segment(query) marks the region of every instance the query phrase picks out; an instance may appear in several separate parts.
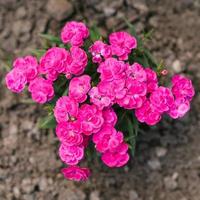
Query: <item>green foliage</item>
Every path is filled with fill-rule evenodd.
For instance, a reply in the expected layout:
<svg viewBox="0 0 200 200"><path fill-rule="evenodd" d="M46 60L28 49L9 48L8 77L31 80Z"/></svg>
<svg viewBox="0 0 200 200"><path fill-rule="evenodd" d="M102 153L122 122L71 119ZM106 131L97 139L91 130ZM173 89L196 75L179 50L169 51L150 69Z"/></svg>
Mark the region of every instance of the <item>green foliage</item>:
<svg viewBox="0 0 200 200"><path fill-rule="evenodd" d="M48 41L52 44L54 44L61 45L62 43L62 42L59 37L54 36L50 34L40 34L40 37Z"/></svg>
<svg viewBox="0 0 200 200"><path fill-rule="evenodd" d="M36 50L32 50L31 53L39 59L43 56L42 55L47 51L44 49L34 49Z"/></svg>
<svg viewBox="0 0 200 200"><path fill-rule="evenodd" d="M135 152L136 142L137 137L139 128L138 122L135 117L133 111L126 110L120 109L122 108L117 108L117 110L115 110L117 113L118 117L118 121L116 127L116 128L124 133L125 133L125 140L129 145L129 147L131 151L132 156L134 156Z"/></svg>
<svg viewBox="0 0 200 200"><path fill-rule="evenodd" d="M56 121L53 114L51 114L48 116L40 119L40 120L38 124L39 128L44 129L54 129L56 126Z"/></svg>
<svg viewBox="0 0 200 200"><path fill-rule="evenodd" d="M97 40L101 39L101 35L99 30L97 26L94 24L90 29L90 37L92 41L93 42Z"/></svg>

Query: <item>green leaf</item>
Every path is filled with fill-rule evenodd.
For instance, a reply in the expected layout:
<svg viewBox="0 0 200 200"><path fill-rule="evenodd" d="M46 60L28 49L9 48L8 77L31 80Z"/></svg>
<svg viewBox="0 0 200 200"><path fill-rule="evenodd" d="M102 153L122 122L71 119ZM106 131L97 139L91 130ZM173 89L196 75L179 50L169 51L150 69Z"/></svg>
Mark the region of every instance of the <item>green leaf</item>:
<svg viewBox="0 0 200 200"><path fill-rule="evenodd" d="M135 117L132 111L129 116L129 118L127 115L127 124L129 135L130 136L126 138L126 141L130 143L131 147L130 149L131 151L132 156L134 156L135 152L136 145L136 141L138 133L139 128L138 126L138 122Z"/></svg>
<svg viewBox="0 0 200 200"><path fill-rule="evenodd" d="M54 36L50 34L40 34L40 37L46 39L46 40L51 42L52 43L58 44L58 45L62 44L62 42L59 37Z"/></svg>
<svg viewBox="0 0 200 200"><path fill-rule="evenodd" d="M101 37L100 31L99 30L97 26L95 25L93 25L90 29L90 37L93 42L100 39Z"/></svg>
<svg viewBox="0 0 200 200"><path fill-rule="evenodd" d="M39 123L38 124L39 128L44 129L52 129L56 127L56 122L55 118L53 114L50 115L44 118L40 119Z"/></svg>
<svg viewBox="0 0 200 200"><path fill-rule="evenodd" d="M146 57L148 60L149 65L155 70L157 69L157 64L154 58L150 52L148 51L150 50L144 49L144 53Z"/></svg>
<svg viewBox="0 0 200 200"><path fill-rule="evenodd" d="M36 49L34 50L33 51L32 49L31 54L35 55L39 60L46 51L45 49Z"/></svg>

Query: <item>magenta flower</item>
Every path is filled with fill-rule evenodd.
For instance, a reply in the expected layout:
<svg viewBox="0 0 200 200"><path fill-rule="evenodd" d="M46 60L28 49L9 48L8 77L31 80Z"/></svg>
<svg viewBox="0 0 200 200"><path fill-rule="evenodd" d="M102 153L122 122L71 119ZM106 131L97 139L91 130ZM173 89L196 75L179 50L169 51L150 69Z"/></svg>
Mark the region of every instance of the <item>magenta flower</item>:
<svg viewBox="0 0 200 200"><path fill-rule="evenodd" d="M62 30L61 35L61 39L64 44L69 43L73 46L82 46L83 44L84 39L86 39L89 35L89 31L85 24L81 22L72 21L67 23L66 23Z"/></svg>
<svg viewBox="0 0 200 200"><path fill-rule="evenodd" d="M32 56L27 56L23 58L18 58L14 61L13 66L16 69L18 69L23 72L26 77L27 81L28 82L29 82L35 78L36 78L36 77L38 73L38 63L36 58Z"/></svg>
<svg viewBox="0 0 200 200"><path fill-rule="evenodd" d="M100 131L94 134L93 137L93 141L97 150L98 151L102 153L106 152L108 150L112 151L114 149L118 147L123 141L123 133L119 131L117 132L113 126L109 124L105 124Z"/></svg>
<svg viewBox="0 0 200 200"><path fill-rule="evenodd" d="M88 135L92 135L90 134L94 133L98 132L101 128L104 122L104 120L102 116L102 111L99 110L95 105L83 104L80 108L79 110L78 119L80 121L81 125L81 129L83 133L83 134Z"/></svg>
<svg viewBox="0 0 200 200"><path fill-rule="evenodd" d="M51 100L54 96L54 89L52 85L52 82L43 78L39 77L38 77L34 79L34 80L30 82L28 89L31 94L33 100L38 103L42 104L47 102Z"/></svg>
<svg viewBox="0 0 200 200"><path fill-rule="evenodd" d="M142 107L139 108L135 110L135 116L137 117L138 121L143 122L144 122L149 125L154 125L158 123L161 119L161 115L155 107L151 104L149 100L147 100L143 103Z"/></svg>
<svg viewBox="0 0 200 200"><path fill-rule="evenodd" d="M122 99L118 99L117 102L121 107L128 109L133 109L140 108L144 102L146 98L147 89L146 84L145 82L141 82L137 80L135 80L131 78L127 78L126 83L126 94Z"/></svg>
<svg viewBox="0 0 200 200"><path fill-rule="evenodd" d="M22 92L25 87L27 83L27 80L26 75L19 69L15 68L13 69L6 75L5 79L7 88L13 92L18 93Z"/></svg>
<svg viewBox="0 0 200 200"><path fill-rule="evenodd" d="M144 68L138 63L134 63L133 65L127 67L126 73L128 78L139 81L140 82L146 82L147 80L147 75Z"/></svg>
<svg viewBox="0 0 200 200"><path fill-rule="evenodd" d="M89 93L90 98L90 102L97 106L98 108L98 109L102 110L104 108L109 106L113 104L113 102L111 98L107 96L106 96L101 93L100 92L98 87L94 87L89 91L88 95Z"/></svg>
<svg viewBox="0 0 200 200"><path fill-rule="evenodd" d="M62 73L66 72L69 65L71 64L72 60L72 59L69 53L66 49L58 47L53 47L49 49L48 50L45 54L44 54L40 60L40 73L47 74L47 77L54 81L57 77L58 73Z"/></svg>
<svg viewBox="0 0 200 200"><path fill-rule="evenodd" d="M67 71L66 70L67 75L68 73L78 76L76 75L81 75L84 71L88 61L86 52L80 48L74 46L70 48L70 50L72 61L70 65L69 64Z"/></svg>
<svg viewBox="0 0 200 200"><path fill-rule="evenodd" d="M102 112L104 120L104 124L109 124L113 126L115 126L117 122L117 116L113 108L112 107L108 108L103 109L103 110Z"/></svg>
<svg viewBox="0 0 200 200"><path fill-rule="evenodd" d="M62 122L73 121L75 120L78 114L78 103L73 99L67 96L62 96L57 100L56 105L54 109L54 115L58 123Z"/></svg>
<svg viewBox="0 0 200 200"><path fill-rule="evenodd" d="M172 105L174 102L174 98L172 93L170 89L162 86L161 86L153 92L151 93L150 97L150 101L153 106L158 110L158 112L162 113L169 110Z"/></svg>
<svg viewBox="0 0 200 200"><path fill-rule="evenodd" d="M97 42L96 40L92 46L90 46L89 51L92 55L92 61L95 63L100 63L102 62L102 58L106 58L104 59L111 57L112 55L112 51L110 46L106 44L101 41L98 40Z"/></svg>
<svg viewBox="0 0 200 200"><path fill-rule="evenodd" d="M78 181L84 181L88 180L88 179L91 174L90 170L88 168L84 168L74 165L76 166L68 166L67 168L63 168L61 171L65 178L69 180Z"/></svg>
<svg viewBox="0 0 200 200"><path fill-rule="evenodd" d="M146 68L145 70L147 77L147 92L150 93L157 89L158 87L158 81L156 72L149 68Z"/></svg>
<svg viewBox="0 0 200 200"><path fill-rule="evenodd" d="M56 132L57 136L61 142L67 146L74 146L82 144L83 140L83 137L80 131L80 126L79 122L75 121L76 122L62 122L58 124L56 128Z"/></svg>
<svg viewBox="0 0 200 200"><path fill-rule="evenodd" d="M121 167L128 163L129 157L130 159L128 152L127 154L128 149L128 145L125 143L121 143L117 148L112 151L107 151L104 153L103 153L101 158L104 163L105 164L110 167Z"/></svg>
<svg viewBox="0 0 200 200"><path fill-rule="evenodd" d="M172 106L171 106L169 111L168 112L169 116L173 118L174 119L180 118L182 117L189 111L190 107L190 102L184 98L179 98L175 99L175 100Z"/></svg>
<svg viewBox="0 0 200 200"><path fill-rule="evenodd" d="M79 103L83 103L87 98L87 94L91 87L90 83L91 79L91 77L87 75L81 75L83 76L73 78L70 82L69 87L69 97L73 98L73 99Z"/></svg>
<svg viewBox="0 0 200 200"><path fill-rule="evenodd" d="M126 76L125 71L127 67L127 63L126 65L123 61L118 61L117 59L113 58L109 58L100 64L97 70L100 74L100 77L102 81L104 80L108 81L112 81L117 79L121 79L125 77Z"/></svg>
<svg viewBox="0 0 200 200"><path fill-rule="evenodd" d="M62 161L67 164L70 165L77 165L80 161L81 160L83 159L84 155L84 147L82 146L66 146L65 144L61 143L59 150L59 155Z"/></svg>
<svg viewBox="0 0 200 200"><path fill-rule="evenodd" d="M137 42L136 38L130 35L129 33L121 31L122 32L115 32L109 35L109 41L111 45L112 50L112 54L118 56L120 60L127 60L128 58L128 56L131 52L131 50L136 48L137 46Z"/></svg>
<svg viewBox="0 0 200 200"><path fill-rule="evenodd" d="M191 100L195 93L194 88L192 84L192 81L183 76L179 75L175 75L172 79L172 92L176 98L185 98L190 101L191 101Z"/></svg>

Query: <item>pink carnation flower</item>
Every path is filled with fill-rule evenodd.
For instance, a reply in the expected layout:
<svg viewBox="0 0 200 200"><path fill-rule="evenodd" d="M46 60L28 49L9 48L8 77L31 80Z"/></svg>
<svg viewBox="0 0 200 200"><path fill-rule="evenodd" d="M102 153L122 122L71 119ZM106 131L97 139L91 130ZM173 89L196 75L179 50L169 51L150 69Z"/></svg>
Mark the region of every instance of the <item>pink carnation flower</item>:
<svg viewBox="0 0 200 200"><path fill-rule="evenodd" d="M68 67L71 63L72 61L71 57L69 53L66 49L58 47L53 47L49 49L48 50L48 51L44 54L40 60L40 73L47 74L47 77L54 81L57 78L58 74L58 73L62 73L66 72Z"/></svg>
<svg viewBox="0 0 200 200"><path fill-rule="evenodd" d="M139 108L135 110L135 116L137 117L138 121L143 122L144 122L149 125L154 125L158 123L161 119L160 111L159 113L158 110L151 104L149 100L147 100L143 103L142 107Z"/></svg>
<svg viewBox="0 0 200 200"><path fill-rule="evenodd" d="M172 105L174 102L174 98L170 89L162 86L161 86L153 92L151 93L150 100L151 104L158 110L158 112L162 113L169 110Z"/></svg>
<svg viewBox="0 0 200 200"><path fill-rule="evenodd" d="M83 133L83 134L88 135L92 135L90 134L94 133L98 132L101 128L104 122L102 115L102 111L98 110L96 106L94 105L83 104L79 109L78 120L80 120L81 125L81 129Z"/></svg>
<svg viewBox="0 0 200 200"><path fill-rule="evenodd" d="M54 89L51 82L50 81L40 77L38 77L31 81L28 88L29 92L31 92L32 99L38 103L42 104L46 102L51 100L54 96Z"/></svg>
<svg viewBox="0 0 200 200"><path fill-rule="evenodd" d="M84 71L88 61L86 52L80 48L74 46L70 48L70 50L72 61L70 65L68 67L67 73L69 73L75 75L81 75Z"/></svg>
<svg viewBox="0 0 200 200"><path fill-rule="evenodd" d="M32 56L27 56L23 58L18 58L14 61L13 66L16 70L16 68L23 72L26 77L27 81L28 82L29 82L35 78L36 78L36 77L38 73L38 63L36 58Z"/></svg>
<svg viewBox="0 0 200 200"><path fill-rule="evenodd" d="M61 34L61 39L64 44L69 43L73 46L82 46L83 44L84 39L86 39L89 35L89 31L87 27L82 22L70 21L72 22L67 22L63 28Z"/></svg>
<svg viewBox="0 0 200 200"><path fill-rule="evenodd" d="M6 75L5 79L7 88L13 92L18 93L22 92L26 85L27 81L26 75L19 69L15 68L13 69Z"/></svg>
<svg viewBox="0 0 200 200"><path fill-rule="evenodd" d="M92 61L95 63L100 63L102 62L102 58L108 58L112 56L111 46L110 48L110 46L106 44L101 41L97 40L99 41L95 41L93 45L89 48L89 51L92 55Z"/></svg>
<svg viewBox="0 0 200 200"><path fill-rule="evenodd" d="M150 93L157 89L158 87L158 81L156 72L149 68L146 68L145 70L147 78L147 92Z"/></svg>
<svg viewBox="0 0 200 200"><path fill-rule="evenodd" d="M168 112L169 116L173 118L174 119L180 118L184 116L189 110L190 109L190 105L189 101L184 98L177 98L179 99L175 99L175 100L172 106L171 106L169 111Z"/></svg>
<svg viewBox="0 0 200 200"><path fill-rule="evenodd" d="M117 116L113 108L112 107L104 109L103 110L102 112L103 116L105 125L106 123L111 125L114 126L116 125L117 121Z"/></svg>
<svg viewBox="0 0 200 200"><path fill-rule="evenodd" d="M137 46L137 42L136 38L130 35L129 33L121 31L122 32L115 32L109 35L109 41L111 45L112 50L112 54L118 56L120 60L127 60L128 58L128 56L131 52L131 50L136 48Z"/></svg>
<svg viewBox="0 0 200 200"><path fill-rule="evenodd" d="M93 141L96 145L95 146L98 151L102 153L107 151L108 150L112 151L114 149L118 147L123 141L123 133L119 131L117 132L113 126L109 124L105 124L100 131L93 135Z"/></svg>
<svg viewBox="0 0 200 200"><path fill-rule="evenodd" d="M81 133L80 132L80 126L79 122L75 121L76 122L62 122L57 125L56 130L57 138L58 136L59 140L67 146L73 146L82 144L83 140L83 137Z"/></svg>
<svg viewBox="0 0 200 200"><path fill-rule="evenodd" d="M112 167L121 167L128 163L129 158L129 154L127 153L128 149L128 145L126 143L122 143L113 151L107 151L104 153L103 154L101 158L102 160L107 166Z"/></svg>
<svg viewBox="0 0 200 200"><path fill-rule="evenodd" d="M127 77L132 78L130 79L136 80L140 82L146 82L147 80L147 75L144 68L138 63L134 63L133 65L129 66L128 67L126 71Z"/></svg>
<svg viewBox="0 0 200 200"><path fill-rule="evenodd" d="M62 96L57 100L56 105L54 109L54 115L56 119L56 120L59 124L61 122L74 121L78 114L78 103L73 99L67 96Z"/></svg>
<svg viewBox="0 0 200 200"><path fill-rule="evenodd" d="M61 143L59 150L59 155L62 161L67 164L70 165L77 165L82 158L83 160L84 154L84 147L82 146L66 146L65 144Z"/></svg>
<svg viewBox="0 0 200 200"><path fill-rule="evenodd" d="M191 101L191 100L195 93L194 88L192 84L192 81L188 79L187 78L180 75L175 75L172 79L172 92L176 98L185 98L190 101Z"/></svg>
<svg viewBox="0 0 200 200"><path fill-rule="evenodd" d="M74 165L76 166L68 166L67 168L63 168L61 171L65 178L69 180L76 181L84 181L88 180L88 179L91 174L90 170L87 168L82 168L78 166Z"/></svg>
<svg viewBox="0 0 200 200"><path fill-rule="evenodd" d="M87 75L83 75L83 76L73 78L70 82L69 87L69 96L75 100L79 103L83 103L87 98L87 94L91 87L90 83L91 79L91 77Z"/></svg>
<svg viewBox="0 0 200 200"><path fill-rule="evenodd" d="M141 107L146 98L147 89L146 84L145 82L141 82L137 80L135 80L131 78L127 78L126 83L126 95L121 99L117 100L117 103L122 107L128 109L135 109Z"/></svg>
<svg viewBox="0 0 200 200"><path fill-rule="evenodd" d="M100 76L101 80L112 81L117 79L121 79L125 77L126 76L125 71L127 67L127 65L122 61L118 61L117 59L113 58L109 58L100 64L97 70L101 75Z"/></svg>
<svg viewBox="0 0 200 200"><path fill-rule="evenodd" d="M113 104L113 102L111 98L107 96L106 96L101 93L100 92L98 87L94 87L89 91L88 95L89 93L90 98L90 102L97 106L98 108L98 109L102 110L104 108L109 106Z"/></svg>

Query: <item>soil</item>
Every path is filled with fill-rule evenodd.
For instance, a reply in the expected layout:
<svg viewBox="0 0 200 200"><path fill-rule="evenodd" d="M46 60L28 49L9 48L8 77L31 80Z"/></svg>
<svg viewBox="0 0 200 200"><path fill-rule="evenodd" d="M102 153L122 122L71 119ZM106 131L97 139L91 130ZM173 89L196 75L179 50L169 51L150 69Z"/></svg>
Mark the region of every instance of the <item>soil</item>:
<svg viewBox="0 0 200 200"><path fill-rule="evenodd" d="M0 0L0 7L0 117L0 200L7 200L126 200L200 200L200 105L199 87L200 83L200 19L200 0L181 0L177 1L171 0L101 0L73 0L69 1L63 0ZM164 59L171 76L175 73L184 73L192 79L196 90L196 95L191 106L191 110L183 119L177 120L164 119L157 127L145 128L138 138L136 153L127 166L120 169L109 169L98 163L91 163L93 174L89 181L85 183L76 183L65 180L59 172L63 165L57 156L58 142L53 131L40 130L36 125L43 111L41 106L29 103L27 93L16 95L5 89L4 76L7 70L7 61L12 58L30 53L32 49L41 47L42 43L39 37L39 33L59 33L59 28L68 20L85 20L90 25L95 22L101 29L102 35L111 30L126 29L123 17L125 17L135 23L138 33L142 33L142 30L149 30L154 29L153 40L149 42L149 46L155 56L159 60Z"/></svg>

